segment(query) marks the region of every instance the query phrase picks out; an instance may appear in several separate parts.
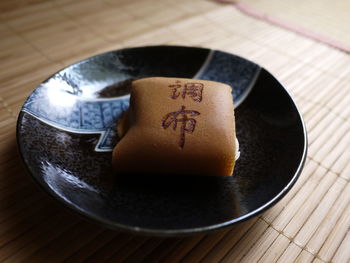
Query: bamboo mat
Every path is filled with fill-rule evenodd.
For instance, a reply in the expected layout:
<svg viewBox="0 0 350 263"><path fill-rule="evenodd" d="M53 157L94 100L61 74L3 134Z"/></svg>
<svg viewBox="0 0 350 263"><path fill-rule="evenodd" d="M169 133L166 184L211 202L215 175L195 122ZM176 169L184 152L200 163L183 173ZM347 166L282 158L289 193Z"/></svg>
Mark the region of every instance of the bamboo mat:
<svg viewBox="0 0 350 263"><path fill-rule="evenodd" d="M109 0L56 0L50 1L36 0L20 1L0 1L0 190L0 262L213 262L350 262L350 114L350 98L349 87L350 57L341 51L243 14L232 6L210 1L162 0L119 1ZM211 234L177 238L163 238L141 237L115 232L85 221L54 202L25 174L16 151L15 132L16 119L22 103L35 87L52 73L69 64L98 53L118 48L150 44L172 44L209 47L234 53L255 61L269 70L284 84L294 97L304 116L309 135L309 150L306 166L299 180L289 193L275 206L260 216L233 227Z"/></svg>
<svg viewBox="0 0 350 263"><path fill-rule="evenodd" d="M324 1L316 0L286 0L282 1L278 0L220 0L234 3L237 8L250 15L263 19L272 23L297 32L306 36L313 38L350 53L350 18L349 14L350 10L350 2L343 0Z"/></svg>

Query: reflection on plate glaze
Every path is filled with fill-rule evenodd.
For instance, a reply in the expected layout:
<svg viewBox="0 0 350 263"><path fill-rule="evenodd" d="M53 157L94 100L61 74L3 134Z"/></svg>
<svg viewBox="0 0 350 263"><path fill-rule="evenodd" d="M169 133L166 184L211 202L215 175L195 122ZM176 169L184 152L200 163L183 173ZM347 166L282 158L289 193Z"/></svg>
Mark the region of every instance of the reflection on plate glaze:
<svg viewBox="0 0 350 263"><path fill-rule="evenodd" d="M66 170L57 166L55 166L48 162L42 162L42 166L41 167L44 172L44 175L51 175L49 176L45 176L44 179L50 187L52 190L64 188L61 186L58 187L58 185L62 185L67 184L74 187L75 188L83 189L87 191L98 193L100 192L89 184L86 183L73 175ZM57 175L55 176L52 175Z"/></svg>

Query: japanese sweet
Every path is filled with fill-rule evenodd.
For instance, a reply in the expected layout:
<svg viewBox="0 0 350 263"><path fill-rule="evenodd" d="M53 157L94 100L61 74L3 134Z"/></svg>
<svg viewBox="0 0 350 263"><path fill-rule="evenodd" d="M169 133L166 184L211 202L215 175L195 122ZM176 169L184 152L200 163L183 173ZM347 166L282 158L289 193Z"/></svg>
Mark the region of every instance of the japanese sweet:
<svg viewBox="0 0 350 263"><path fill-rule="evenodd" d="M112 159L114 168L117 173L148 174L195 175L222 176L231 176L233 171L238 151L238 146L235 135L235 125L233 99L230 86L219 82L192 79L153 77L136 80L132 84L130 106L118 124L118 133L121 139L114 149Z"/></svg>

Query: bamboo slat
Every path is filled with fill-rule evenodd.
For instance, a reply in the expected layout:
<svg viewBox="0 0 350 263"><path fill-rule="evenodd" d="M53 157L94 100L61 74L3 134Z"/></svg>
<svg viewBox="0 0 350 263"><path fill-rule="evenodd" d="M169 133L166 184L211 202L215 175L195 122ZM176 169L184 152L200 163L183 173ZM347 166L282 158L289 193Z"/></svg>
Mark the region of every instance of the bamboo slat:
<svg viewBox="0 0 350 263"><path fill-rule="evenodd" d="M271 263L275 262L279 260L283 253L291 243L291 241L286 237L282 234L279 234L277 238L274 241L269 247L268 249L264 250L264 254L263 255L258 261L259 262L271 262ZM254 261L254 257L252 260Z"/></svg>
<svg viewBox="0 0 350 263"><path fill-rule="evenodd" d="M298 246L293 243L289 243L288 247L283 251L282 252L283 254L278 258L277 262L296 262L297 257L302 253L302 249ZM277 253L279 252L274 252Z"/></svg>

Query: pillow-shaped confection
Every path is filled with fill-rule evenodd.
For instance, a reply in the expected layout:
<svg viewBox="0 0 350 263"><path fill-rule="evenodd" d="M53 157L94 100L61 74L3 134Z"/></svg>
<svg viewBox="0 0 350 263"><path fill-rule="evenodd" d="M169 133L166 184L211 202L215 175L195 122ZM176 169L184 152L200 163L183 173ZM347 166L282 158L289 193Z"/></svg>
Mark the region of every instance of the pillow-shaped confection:
<svg viewBox="0 0 350 263"><path fill-rule="evenodd" d="M118 132L121 139L114 149L112 158L114 170L118 173L146 174L197 175L229 176L233 173L236 157L236 141L233 99L230 86L219 82L193 79L154 77L136 80L132 84L130 106L118 125Z"/></svg>

